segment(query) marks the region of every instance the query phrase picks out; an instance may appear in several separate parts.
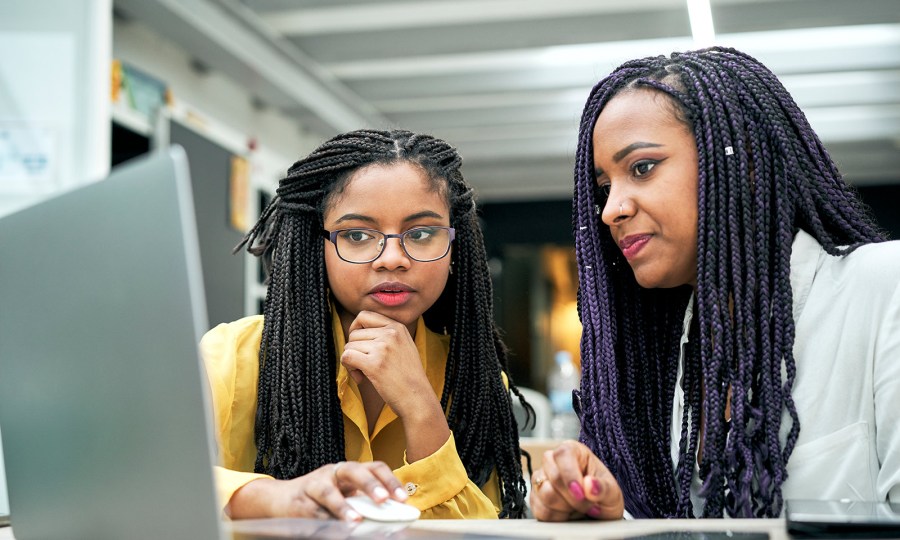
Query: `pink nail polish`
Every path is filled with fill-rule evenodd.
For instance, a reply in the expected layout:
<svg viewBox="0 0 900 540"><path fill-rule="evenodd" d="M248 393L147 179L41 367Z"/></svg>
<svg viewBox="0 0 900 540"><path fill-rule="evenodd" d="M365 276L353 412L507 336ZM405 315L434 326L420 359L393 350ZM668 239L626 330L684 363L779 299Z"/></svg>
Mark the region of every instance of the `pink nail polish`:
<svg viewBox="0 0 900 540"><path fill-rule="evenodd" d="M569 485L569 489L571 494L575 497L576 501L582 501L585 497L584 491L579 483L575 481L571 481Z"/></svg>
<svg viewBox="0 0 900 540"><path fill-rule="evenodd" d="M586 513L589 516L596 519L600 517L600 510L598 507L594 506L589 509Z"/></svg>
<svg viewBox="0 0 900 540"><path fill-rule="evenodd" d="M601 491L601 486L599 481L595 478L593 478L591 482L591 491L592 495L599 495Z"/></svg>

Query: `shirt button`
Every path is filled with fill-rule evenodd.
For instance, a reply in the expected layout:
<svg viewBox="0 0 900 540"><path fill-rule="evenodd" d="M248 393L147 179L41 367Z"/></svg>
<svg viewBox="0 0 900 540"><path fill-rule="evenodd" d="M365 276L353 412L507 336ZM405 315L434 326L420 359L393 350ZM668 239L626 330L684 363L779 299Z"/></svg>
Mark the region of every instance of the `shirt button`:
<svg viewBox="0 0 900 540"><path fill-rule="evenodd" d="M417 485L411 482L409 482L405 484L405 489L407 493L407 494L411 496L415 494L417 490Z"/></svg>

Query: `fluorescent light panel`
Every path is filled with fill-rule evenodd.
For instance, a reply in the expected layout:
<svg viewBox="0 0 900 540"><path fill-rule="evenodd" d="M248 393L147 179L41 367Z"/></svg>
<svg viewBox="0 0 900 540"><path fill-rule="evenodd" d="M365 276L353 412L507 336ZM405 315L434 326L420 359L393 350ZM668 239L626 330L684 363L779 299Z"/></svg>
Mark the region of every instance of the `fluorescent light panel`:
<svg viewBox="0 0 900 540"><path fill-rule="evenodd" d="M697 47L705 47L713 45L715 40L715 36L710 4L710 0L687 0L687 5L689 14L691 30L694 43Z"/></svg>

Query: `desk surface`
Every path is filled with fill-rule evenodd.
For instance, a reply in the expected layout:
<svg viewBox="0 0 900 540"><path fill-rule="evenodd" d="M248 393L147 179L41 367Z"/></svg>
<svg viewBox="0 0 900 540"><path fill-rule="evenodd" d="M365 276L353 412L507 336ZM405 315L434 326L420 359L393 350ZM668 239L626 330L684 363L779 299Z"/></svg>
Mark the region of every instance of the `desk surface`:
<svg viewBox="0 0 900 540"><path fill-rule="evenodd" d="M589 522L547 523L530 520L421 520L410 526L415 529L490 534L526 538L551 538L555 540L602 539L623 539L635 536L670 531L700 531L765 532L769 534L770 540L788 540L784 521L780 519L762 519L758 520L628 520L605 522ZM10 527L2 527L0 531L0 540L15 540Z"/></svg>
<svg viewBox="0 0 900 540"><path fill-rule="evenodd" d="M420 520L411 527L426 530L437 530L513 536L524 538L551 538L555 540L582 539L621 539L641 535L671 531L695 531L712 532L716 531L749 532L764 532L769 534L770 540L789 540L783 519L746 519L742 520L624 520L604 522L584 521L561 523L548 523L531 520Z"/></svg>

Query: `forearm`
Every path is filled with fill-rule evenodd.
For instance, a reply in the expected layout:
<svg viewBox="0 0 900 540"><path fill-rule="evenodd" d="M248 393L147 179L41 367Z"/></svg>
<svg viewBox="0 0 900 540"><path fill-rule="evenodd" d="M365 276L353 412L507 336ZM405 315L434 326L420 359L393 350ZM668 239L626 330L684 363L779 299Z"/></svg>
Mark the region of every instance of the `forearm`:
<svg viewBox="0 0 900 540"><path fill-rule="evenodd" d="M433 454L447 442L450 436L450 431L446 419L438 401L432 396L417 407L413 407L411 411L406 412L401 418L407 445L406 450L406 458L408 463L413 463Z"/></svg>
<svg viewBox="0 0 900 540"><path fill-rule="evenodd" d="M225 514L231 516L230 508L229 506L235 493L252 482L262 479L273 479L266 475L230 469L220 466L214 466L214 472L218 497L222 508Z"/></svg>
<svg viewBox="0 0 900 540"><path fill-rule="evenodd" d="M269 478L262 478L251 481L235 491L225 507L226 514L233 519L261 518L277 516L271 506L273 499L271 492L277 480Z"/></svg>

